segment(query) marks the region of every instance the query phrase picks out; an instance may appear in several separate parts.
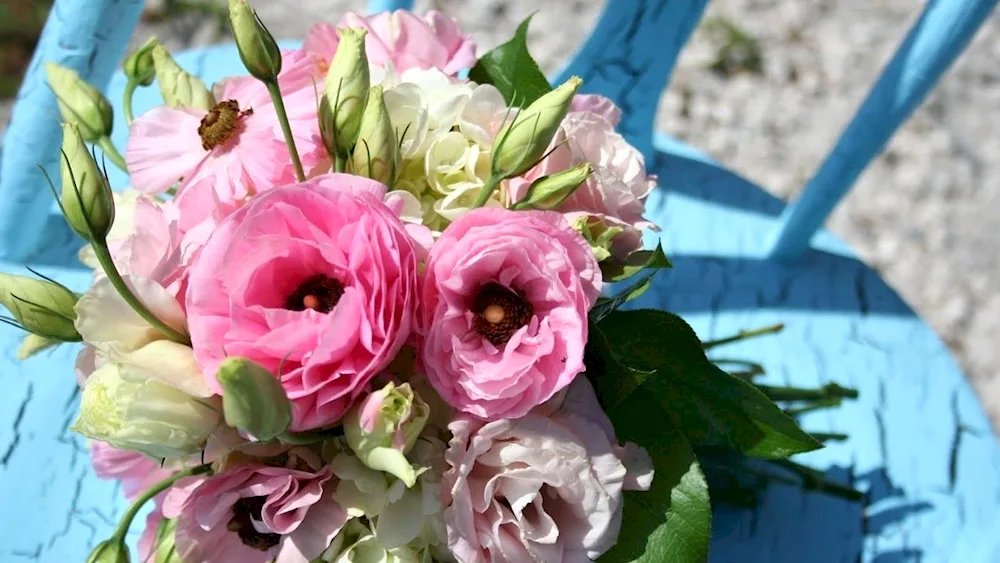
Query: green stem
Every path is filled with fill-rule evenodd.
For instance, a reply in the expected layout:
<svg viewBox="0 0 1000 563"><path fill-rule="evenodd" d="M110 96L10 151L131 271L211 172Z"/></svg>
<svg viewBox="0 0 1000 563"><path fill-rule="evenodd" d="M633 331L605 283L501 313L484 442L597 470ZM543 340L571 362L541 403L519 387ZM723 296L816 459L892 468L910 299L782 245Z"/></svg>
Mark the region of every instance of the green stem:
<svg viewBox="0 0 1000 563"><path fill-rule="evenodd" d="M478 208L484 206L490 198L501 180L493 175L492 174L485 184L480 190L471 208Z"/></svg>
<svg viewBox="0 0 1000 563"><path fill-rule="evenodd" d="M859 396L856 390L842 387L836 384L828 384L820 389L810 388L803 388L780 386L758 385L758 388L773 401L820 401L832 398L842 398L855 399Z"/></svg>
<svg viewBox="0 0 1000 563"><path fill-rule="evenodd" d="M346 156L342 155L339 152L335 154L334 161L334 171L338 173L344 173L346 170Z"/></svg>
<svg viewBox="0 0 1000 563"><path fill-rule="evenodd" d="M277 82L273 81L265 83L273 103L295 170L298 181L303 183L306 179L302 165L294 140L284 103Z"/></svg>
<svg viewBox="0 0 1000 563"><path fill-rule="evenodd" d="M777 333L784 329L784 324L777 324L752 330L742 331L733 336L711 341L706 341L702 343L703 349L709 349L718 346L752 338L769 334Z"/></svg>
<svg viewBox="0 0 1000 563"><path fill-rule="evenodd" d="M99 139L97 143L104 153L118 168L127 173L128 172L126 162L124 158L114 145L108 136L104 136Z"/></svg>
<svg viewBox="0 0 1000 563"><path fill-rule="evenodd" d="M126 85L123 96L123 109L126 122L127 125L131 125L134 120L132 101L134 93L138 86L138 83L132 80L129 80Z"/></svg>
<svg viewBox="0 0 1000 563"><path fill-rule="evenodd" d="M110 282L130 307L152 326L162 332L166 337L175 342L187 345L191 343L188 337L165 324L139 300L125 282L115 266L111 255L105 240L99 240L91 243L97 258Z"/></svg>
<svg viewBox="0 0 1000 563"><path fill-rule="evenodd" d="M144 504L163 491L169 488L181 479L188 477L210 472L212 467L207 464L184 470L155 484L136 499L131 505L120 521L111 539L123 542L130 526L135 517Z"/></svg>
<svg viewBox="0 0 1000 563"><path fill-rule="evenodd" d="M842 397L829 397L810 402L802 406L784 409L785 413L790 416L799 416L807 413L836 407L842 404Z"/></svg>

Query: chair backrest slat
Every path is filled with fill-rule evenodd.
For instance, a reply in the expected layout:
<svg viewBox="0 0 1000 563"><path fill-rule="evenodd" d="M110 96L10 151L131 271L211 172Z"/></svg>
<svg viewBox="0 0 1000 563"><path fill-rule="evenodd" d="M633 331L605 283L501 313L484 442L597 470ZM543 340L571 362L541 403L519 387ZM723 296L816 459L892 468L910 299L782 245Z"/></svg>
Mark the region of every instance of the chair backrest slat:
<svg viewBox="0 0 1000 563"><path fill-rule="evenodd" d="M941 76L956 59L997 4L997 0L929 0L923 12L872 89L867 98L813 178L808 182L797 202L788 208L782 218L780 229L770 250L771 257L784 261L799 259L806 251L812 238L873 158L880 153L896 130L922 102Z"/></svg>
<svg viewBox="0 0 1000 563"><path fill-rule="evenodd" d="M55 62L78 71L84 79L100 89L104 88L127 46L143 7L143 0L56 0L30 64L13 109L12 118L3 142L3 154L0 160L0 259L22 261L42 245L45 234L46 218L52 205L52 194L45 186L38 164L55 173L53 179L58 182L57 160L62 137L56 101L47 84L44 62Z"/></svg>
<svg viewBox="0 0 1000 563"><path fill-rule="evenodd" d="M368 13L372 14L385 11L406 10L412 9L414 3L413 0L369 0L368 5Z"/></svg>

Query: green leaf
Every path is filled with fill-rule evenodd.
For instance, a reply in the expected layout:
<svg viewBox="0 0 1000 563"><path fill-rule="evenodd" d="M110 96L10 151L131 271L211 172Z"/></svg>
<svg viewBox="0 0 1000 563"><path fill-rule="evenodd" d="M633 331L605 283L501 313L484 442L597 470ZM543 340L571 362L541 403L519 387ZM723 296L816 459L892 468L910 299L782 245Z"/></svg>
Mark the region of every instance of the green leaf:
<svg viewBox="0 0 1000 563"><path fill-rule="evenodd" d="M707 446L723 447L743 452L748 456L766 458L784 458L794 454L823 447L752 384L729 374L709 361L696 334L683 319L668 312L644 309L608 313L596 326L591 339L604 365L596 364L597 374L591 376L603 405L609 410L630 400L632 395L648 395L655 398L664 417L681 430L696 447Z"/></svg>
<svg viewBox="0 0 1000 563"><path fill-rule="evenodd" d="M469 73L469 79L479 84L490 84L496 87L509 105L524 107L552 90L552 86L528 51L527 42L527 34L532 15L520 24L511 40L493 49L480 58Z"/></svg>
<svg viewBox="0 0 1000 563"><path fill-rule="evenodd" d="M635 252L628 257L625 262L616 262L612 259L608 259L600 263L603 280L609 282L617 282L628 278L644 270L651 270L671 268L672 264L666 256L660 243L654 250L646 250Z"/></svg>
<svg viewBox="0 0 1000 563"><path fill-rule="evenodd" d="M645 563L703 563L707 561L711 527L711 511L708 486L691 446L680 431L668 423L651 424L649 413L658 412L659 406L654 398L638 392L608 414L620 440L641 444L651 456L655 471L651 489L643 492L629 491L625 495L621 532L615 546L602 557L601 561Z"/></svg>

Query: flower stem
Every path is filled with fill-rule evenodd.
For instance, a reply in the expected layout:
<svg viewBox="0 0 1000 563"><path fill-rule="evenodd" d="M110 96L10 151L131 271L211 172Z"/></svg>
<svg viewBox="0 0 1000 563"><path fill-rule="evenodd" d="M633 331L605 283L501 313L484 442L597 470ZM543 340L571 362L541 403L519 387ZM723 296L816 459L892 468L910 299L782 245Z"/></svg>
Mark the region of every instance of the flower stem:
<svg viewBox="0 0 1000 563"><path fill-rule="evenodd" d="M484 206L490 198L501 180L492 174L478 193L476 198L471 208L478 208Z"/></svg>
<svg viewBox="0 0 1000 563"><path fill-rule="evenodd" d="M306 180L301 161L296 147L285 107L281 94L280 89L276 81L266 82L265 83L273 103L295 170L297 179L300 183Z"/></svg>
<svg viewBox="0 0 1000 563"><path fill-rule="evenodd" d="M745 340L760 336L777 333L784 329L784 323L772 325L753 330L741 331L736 335L716 340L702 342L703 349L709 349L718 346L733 343L738 341Z"/></svg>
<svg viewBox="0 0 1000 563"><path fill-rule="evenodd" d="M756 385L771 401L823 401L834 398L843 399L855 399L859 396L856 390L843 387L834 383L830 383L818 389L799 388L782 386Z"/></svg>
<svg viewBox="0 0 1000 563"><path fill-rule="evenodd" d="M338 152L334 158L334 171L338 173L342 173L346 171L346 156L342 155Z"/></svg>
<svg viewBox="0 0 1000 563"><path fill-rule="evenodd" d="M131 125L134 120L132 101L135 90L137 89L138 83L132 80L129 80L126 85L123 96L123 109L126 122L127 125Z"/></svg>
<svg viewBox="0 0 1000 563"><path fill-rule="evenodd" d="M106 240L96 240L91 243L98 260L107 277L112 285L137 314L172 341L186 345L190 345L190 339L184 334L170 327L162 321L139 300L128 286L118 271L113 261Z"/></svg>
<svg viewBox="0 0 1000 563"><path fill-rule="evenodd" d="M181 479L188 477L210 472L212 467L207 464L195 467L186 469L171 476L157 483L147 490L134 501L122 518L112 537L112 540L123 542L130 526L135 517L144 504L163 491L169 488Z"/></svg>
<svg viewBox="0 0 1000 563"><path fill-rule="evenodd" d="M104 136L99 139L97 143L104 153L118 168L127 173L128 172L126 162L124 158L113 144L108 136Z"/></svg>

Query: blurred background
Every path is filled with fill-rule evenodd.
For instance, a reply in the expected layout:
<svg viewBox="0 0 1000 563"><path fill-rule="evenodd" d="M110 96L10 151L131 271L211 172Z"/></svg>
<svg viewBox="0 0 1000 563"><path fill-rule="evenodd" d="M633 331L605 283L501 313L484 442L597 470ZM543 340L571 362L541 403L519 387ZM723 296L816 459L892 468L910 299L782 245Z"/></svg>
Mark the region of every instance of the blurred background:
<svg viewBox="0 0 1000 563"><path fill-rule="evenodd" d="M829 224L937 330L971 377L996 425L1000 427L1000 234L1000 16L994 15L936 90L863 177ZM728 166L785 199L795 195L825 155L922 7L913 0L714 0L681 59L660 106L657 128L703 149ZM418 9L440 8L459 20L484 50L508 39L519 22L537 9L530 40L534 54L546 72L555 72L589 32L605 2L590 0L426 0L417 2ZM149 0L134 43L156 34L170 49L184 49L226 41L225 0ZM0 134L6 127L12 100L52 0L0 0ZM261 0L255 3L261 17L278 39L301 38L313 22L338 20L345 10L363 11L365 0Z"/></svg>

